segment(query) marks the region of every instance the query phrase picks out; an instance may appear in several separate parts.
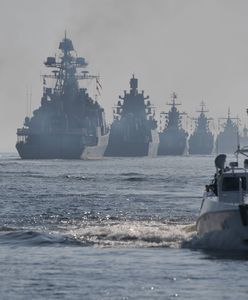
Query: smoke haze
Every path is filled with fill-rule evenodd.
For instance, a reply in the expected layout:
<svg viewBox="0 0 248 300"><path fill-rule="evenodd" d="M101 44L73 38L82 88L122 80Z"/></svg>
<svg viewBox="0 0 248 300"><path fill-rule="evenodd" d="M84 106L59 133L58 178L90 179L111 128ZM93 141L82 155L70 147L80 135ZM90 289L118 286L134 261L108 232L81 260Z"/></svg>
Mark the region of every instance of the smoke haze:
<svg viewBox="0 0 248 300"><path fill-rule="evenodd" d="M39 107L42 93L42 81L40 77L46 71L42 65L48 55L53 57L66 29L68 37L72 39L75 48L79 56L84 56L89 63L89 71L94 74L100 74L103 91L99 101L106 111L108 123L112 121L112 108L124 90L129 88L129 80L133 72L139 80L139 88L149 95L156 108L157 120L161 111L167 109L165 105L173 91L177 92L183 110L194 116L202 99L206 102L210 116L215 118L227 116L229 106L233 117L240 116L244 124L247 123L246 110L248 106L248 19L248 1L210 0L124 0L55 0L51 1L25 0L1 0L0 9L1 50L0 63L0 123L1 151L15 151L16 129L22 126L27 110L27 89L32 92L32 110Z"/></svg>

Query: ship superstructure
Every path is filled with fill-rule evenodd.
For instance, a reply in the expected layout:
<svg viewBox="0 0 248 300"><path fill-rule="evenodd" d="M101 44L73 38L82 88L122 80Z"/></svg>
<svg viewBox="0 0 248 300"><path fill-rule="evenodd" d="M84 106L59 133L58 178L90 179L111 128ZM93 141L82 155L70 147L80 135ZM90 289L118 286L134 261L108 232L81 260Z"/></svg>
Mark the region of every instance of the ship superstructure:
<svg viewBox="0 0 248 300"><path fill-rule="evenodd" d="M24 126L16 131L18 139L16 146L20 156L25 159L52 159L56 158L69 159L77 159L93 155L97 157L102 156L107 145L108 139L108 135L105 122L104 110L97 101L92 99L89 95L87 89L79 84L80 81L99 80L97 76L90 75L86 69L87 63L83 57L78 57L75 51L71 40L65 36L59 46L59 54L54 57L48 57L44 64L48 68L52 68L52 73L48 75L43 75L43 94L40 107L33 111L33 117L25 117ZM47 87L47 80L56 83L51 86Z"/></svg>
<svg viewBox="0 0 248 300"><path fill-rule="evenodd" d="M213 119L205 117L207 112L209 111L205 109L205 103L201 101L201 110L196 112L199 112L200 114L198 118L194 119L195 123L195 129L193 133L191 135L189 139L189 154L200 154L202 155L207 154L211 154L213 150L214 141L214 137L212 133L209 128L209 122Z"/></svg>
<svg viewBox="0 0 248 300"><path fill-rule="evenodd" d="M246 124L243 128L242 133L239 138L240 148L247 147L248 145L248 130Z"/></svg>
<svg viewBox="0 0 248 300"><path fill-rule="evenodd" d="M185 115L185 113L180 113L176 107L182 104L176 102L177 97L176 93L172 93L171 102L166 104L172 107L168 113L163 112L159 115L162 117L161 124L165 123L163 130L159 133L159 137L160 141L158 149L158 155L181 155L185 152L187 138L188 134L186 132L182 127L182 115Z"/></svg>
<svg viewBox="0 0 248 300"><path fill-rule="evenodd" d="M232 118L230 113L230 109L228 109L228 114L227 118L219 118L219 123L221 123L224 119L225 123L223 125L223 130L219 132L219 133L216 140L216 153L233 153L237 150L239 142L239 132L238 123L239 119L237 118Z"/></svg>
<svg viewBox="0 0 248 300"><path fill-rule="evenodd" d="M148 96L144 97L144 90L140 93L138 90L138 79L133 76L130 81L130 92L124 91L124 96L119 96L119 100L114 110L114 120L111 126L109 141L108 146L105 152L105 156L153 156L157 155L157 151L159 139L156 129L157 127L157 123L154 118L154 111Z"/></svg>

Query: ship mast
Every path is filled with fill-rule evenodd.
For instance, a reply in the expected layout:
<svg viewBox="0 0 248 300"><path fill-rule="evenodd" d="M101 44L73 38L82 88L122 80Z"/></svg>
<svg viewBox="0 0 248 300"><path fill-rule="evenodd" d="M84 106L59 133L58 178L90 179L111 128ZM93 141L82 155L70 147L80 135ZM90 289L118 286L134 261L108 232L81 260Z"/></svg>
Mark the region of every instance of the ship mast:
<svg viewBox="0 0 248 300"><path fill-rule="evenodd" d="M201 101L200 106L201 106L201 110L195 112L199 112L203 114L206 113L207 113L210 111L206 109L206 105L204 101Z"/></svg>
<svg viewBox="0 0 248 300"><path fill-rule="evenodd" d="M66 31L64 38L61 43L60 41L59 48L60 52L58 56L51 57L47 57L47 59L44 63L45 66L53 69L52 74L48 74L42 75L43 79L43 84L45 85L47 79L55 79L56 81L54 88L54 94L59 96L63 96L67 88L70 87L72 92L78 89L78 80L90 80L94 79L99 80L99 76L94 75L90 75L88 71L84 69L89 65L83 57L78 57L74 48L71 40L67 38ZM80 70L81 69L79 72L76 70Z"/></svg>
<svg viewBox="0 0 248 300"><path fill-rule="evenodd" d="M210 111L206 109L206 105L204 101L201 101L200 105L201 107L201 109L195 112L201 113L200 114L198 118L193 118L191 119L195 121L196 129L197 130L209 131L209 121L210 121L214 120L212 118L208 118L207 119L206 114Z"/></svg>
<svg viewBox="0 0 248 300"><path fill-rule="evenodd" d="M182 115L186 115L186 113L184 112L180 113L176 107L181 105L181 103L177 102L176 103L177 95L174 91L171 95L171 101L166 103L166 105L171 106L171 110L168 112L161 112L160 115L160 124L164 123L166 124L161 125L160 129L161 131L167 129L165 128L172 127L179 128L181 127L181 123Z"/></svg>
<svg viewBox="0 0 248 300"><path fill-rule="evenodd" d="M131 79L130 80L129 85L130 83L130 90L128 93L125 89L124 92L124 96L119 96L119 100L120 99L117 103L117 105L113 107L113 116L114 120L119 120L124 117L127 117L134 114L138 118L145 120L153 120L155 112L154 111L154 106L152 106L148 96L144 96L144 91L139 92L138 89L138 80L133 74Z"/></svg>
<svg viewBox="0 0 248 300"><path fill-rule="evenodd" d="M237 144L238 150L239 152L240 145L239 128L239 124L240 120L239 117L233 118L235 117L231 117L230 108L229 106L228 110L228 114L227 118L223 117L222 118L218 118L218 126L219 132L221 127L224 127L224 131L222 132L229 131L236 131L237 139ZM226 122L225 124L221 123L224 120L226 120ZM235 123L236 120L236 125ZM234 119L234 123L233 121Z"/></svg>
<svg viewBox="0 0 248 300"><path fill-rule="evenodd" d="M238 127L240 119L238 118L240 117L233 118L235 117L231 117L230 108L229 106L228 111L228 115L229 116L225 117L218 118L218 124L220 129L221 122L222 120L226 120L226 124L225 127L228 126L234 127L234 126ZM234 120L236 121L236 124L233 124L235 123L231 121Z"/></svg>

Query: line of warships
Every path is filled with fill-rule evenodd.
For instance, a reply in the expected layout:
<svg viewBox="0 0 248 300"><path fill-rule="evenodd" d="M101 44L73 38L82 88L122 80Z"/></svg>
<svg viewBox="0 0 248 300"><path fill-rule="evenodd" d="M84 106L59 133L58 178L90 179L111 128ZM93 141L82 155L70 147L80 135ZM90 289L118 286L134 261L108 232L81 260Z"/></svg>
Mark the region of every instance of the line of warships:
<svg viewBox="0 0 248 300"><path fill-rule="evenodd" d="M214 144L214 136L209 127L211 119L207 118L203 103L199 116L195 121L196 125L194 131L190 136L182 127L182 120L184 113L179 112L176 93L172 95L171 102L167 104L172 108L167 112L161 113L160 123L162 127L159 134L153 106L150 101L149 97L138 91L138 80L133 76L130 81L130 92L124 91L124 96L120 96L117 105L113 108L114 120L109 129L106 125L104 110L97 101L90 96L87 88L81 87L80 82L88 82L94 80L98 92L101 87L98 76L90 75L86 69L87 63L83 57L78 57L75 51L71 40L65 36L59 46L59 54L54 57L48 57L44 65L52 70L51 74L43 76L43 93L40 107L33 111L33 116L25 118L23 127L17 130L17 140L16 147L21 158L26 159L64 159L97 158L104 156L120 157L170 155L181 155L187 152L191 154L212 154L214 146L218 152L234 152L237 147L237 137L238 127L229 113L223 130L218 136ZM242 142L248 144L247 129ZM49 80L53 82L52 88L46 86Z"/></svg>

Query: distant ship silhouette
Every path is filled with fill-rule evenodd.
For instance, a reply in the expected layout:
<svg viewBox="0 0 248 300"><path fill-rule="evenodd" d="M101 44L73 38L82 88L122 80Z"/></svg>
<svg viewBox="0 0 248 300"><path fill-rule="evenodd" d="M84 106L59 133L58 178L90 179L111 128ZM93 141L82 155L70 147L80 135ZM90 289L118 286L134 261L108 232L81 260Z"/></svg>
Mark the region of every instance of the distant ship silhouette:
<svg viewBox="0 0 248 300"><path fill-rule="evenodd" d="M86 158L91 156L95 157L99 157L103 155L107 145L108 139L108 134L105 122L104 109L88 95L87 88L79 88L79 80L94 80L98 81L98 77L90 75L85 69L87 64L84 58L77 56L71 40L65 36L59 46L60 54L56 57L48 57L45 63L45 66L53 69L52 74L43 76L44 86L43 95L41 99L41 106L33 112L33 117L25 117L24 126L17 130L17 139L16 147L21 158L28 159L73 159ZM46 87L46 80L54 79L56 84L52 87Z"/></svg>
<svg viewBox="0 0 248 300"><path fill-rule="evenodd" d="M138 91L138 80L133 76L130 81L130 93L124 92L124 97L119 96L120 99L114 109L114 120L111 126L109 141L107 148L105 152L105 156L153 156L157 155L157 151L159 140L158 134L156 129L157 127L157 123L154 118L154 114L152 110L152 106L149 100L149 96L145 97L143 90L140 94Z"/></svg>
<svg viewBox="0 0 248 300"><path fill-rule="evenodd" d="M166 104L171 106L171 110L167 113L161 113L161 116L165 116L166 121L166 125L159 135L160 141L158 149L158 155L181 155L185 152L187 138L188 134L186 132L182 127L181 122L181 116L186 113L181 113L178 111L176 106L180 105L182 104L176 103L177 96L174 92L172 95L171 103Z"/></svg>

